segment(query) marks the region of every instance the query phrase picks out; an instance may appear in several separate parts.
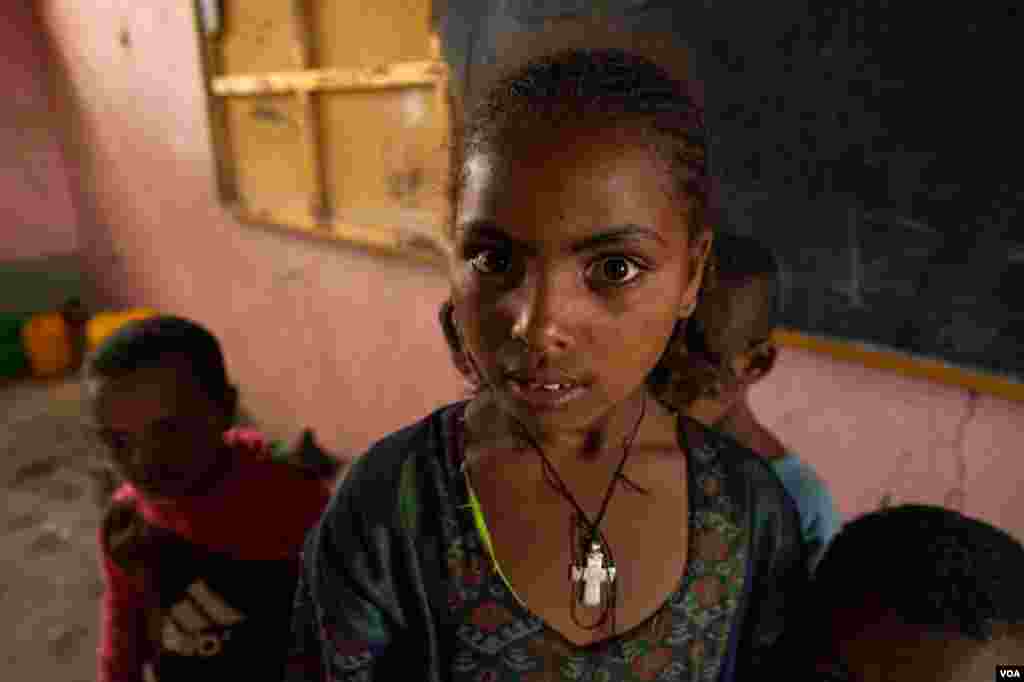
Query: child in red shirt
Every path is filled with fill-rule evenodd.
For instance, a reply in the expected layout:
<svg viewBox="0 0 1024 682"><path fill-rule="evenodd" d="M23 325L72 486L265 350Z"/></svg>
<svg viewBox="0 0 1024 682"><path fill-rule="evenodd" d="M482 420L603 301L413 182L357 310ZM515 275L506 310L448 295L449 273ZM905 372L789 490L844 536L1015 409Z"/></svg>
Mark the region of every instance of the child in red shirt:
<svg viewBox="0 0 1024 682"><path fill-rule="evenodd" d="M208 679L279 680L283 673L300 548L306 531L317 521L329 497L329 481L271 455L270 446L255 432L231 428L237 405L237 390L229 384L219 344L209 332L193 322L177 317L157 317L129 324L104 341L88 360L85 379L99 433L111 450L112 465L127 482L116 491L98 537L106 589L102 602L98 682L127 682Z"/></svg>

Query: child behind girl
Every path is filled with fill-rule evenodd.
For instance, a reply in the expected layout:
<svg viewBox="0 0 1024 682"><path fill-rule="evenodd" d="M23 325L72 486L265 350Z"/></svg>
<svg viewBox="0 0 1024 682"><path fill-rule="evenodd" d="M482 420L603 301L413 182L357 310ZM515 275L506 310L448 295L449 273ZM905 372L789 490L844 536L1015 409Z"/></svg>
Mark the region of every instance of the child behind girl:
<svg viewBox="0 0 1024 682"><path fill-rule="evenodd" d="M926 680L930 682L986 682L1000 679L995 667L1024 664L1024 589L1020 588L1024 567L1024 546L1002 530L947 509L923 505L904 505L866 514L844 525L816 569L813 591L818 611L809 621L821 640L808 650L818 652L818 681L879 682L886 680ZM814 634L805 641L814 642Z"/></svg>
<svg viewBox="0 0 1024 682"><path fill-rule="evenodd" d="M692 417L732 437L767 460L797 504L812 567L842 522L828 488L810 464L799 458L756 418L749 403L749 389L773 369L778 351L770 336L776 323L779 292L779 268L772 251L757 240L722 232L717 235L713 246L717 259L717 282L699 303L687 329L687 354L673 360L672 365L677 371L664 393L665 401L682 408Z"/></svg>
<svg viewBox="0 0 1024 682"><path fill-rule="evenodd" d="M232 430L238 393L228 380L219 344L207 330L188 320L175 317L155 317L126 325L105 340L87 360L84 379L97 427L110 452L112 466L125 482L115 493L98 538L106 588L101 607L100 682L211 679L279 680L283 672L291 604L297 576L299 549L306 530L317 520L328 499L328 486L316 475L275 459L253 431Z"/></svg>

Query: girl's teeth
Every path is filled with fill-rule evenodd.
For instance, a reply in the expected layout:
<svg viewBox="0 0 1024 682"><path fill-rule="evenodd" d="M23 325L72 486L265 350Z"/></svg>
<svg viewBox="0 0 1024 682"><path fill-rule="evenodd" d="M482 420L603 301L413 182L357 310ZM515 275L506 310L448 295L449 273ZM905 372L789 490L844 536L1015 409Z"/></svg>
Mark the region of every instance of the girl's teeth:
<svg viewBox="0 0 1024 682"><path fill-rule="evenodd" d="M553 391L564 390L570 388L570 384L560 384L557 383L553 384L539 384L534 386L535 388L544 390Z"/></svg>
<svg viewBox="0 0 1024 682"><path fill-rule="evenodd" d="M553 391L566 390L574 386L570 384L552 383L526 383L525 386L531 390L542 390Z"/></svg>

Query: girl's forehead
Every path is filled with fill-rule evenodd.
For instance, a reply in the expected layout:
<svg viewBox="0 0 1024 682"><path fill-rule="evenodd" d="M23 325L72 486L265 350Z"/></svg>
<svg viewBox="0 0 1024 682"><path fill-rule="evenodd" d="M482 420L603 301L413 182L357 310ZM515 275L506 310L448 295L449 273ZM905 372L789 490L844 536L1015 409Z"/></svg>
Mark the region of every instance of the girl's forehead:
<svg viewBox="0 0 1024 682"><path fill-rule="evenodd" d="M627 225L639 226L655 232L674 245L680 233L687 233L689 207L671 191L667 170L645 145L625 144L594 138L527 144L513 153L480 153L467 159L456 225L456 238L465 239L473 225L487 223L529 241L575 240L594 232Z"/></svg>
<svg viewBox="0 0 1024 682"><path fill-rule="evenodd" d="M549 127L520 131L490 142L476 149L466 158L465 171L480 178L509 180L526 172L555 167L560 172L573 172L577 174L597 163L607 166L641 160L648 169L653 161L660 158L656 151L664 140L639 126L626 124L622 126L585 124L579 126Z"/></svg>

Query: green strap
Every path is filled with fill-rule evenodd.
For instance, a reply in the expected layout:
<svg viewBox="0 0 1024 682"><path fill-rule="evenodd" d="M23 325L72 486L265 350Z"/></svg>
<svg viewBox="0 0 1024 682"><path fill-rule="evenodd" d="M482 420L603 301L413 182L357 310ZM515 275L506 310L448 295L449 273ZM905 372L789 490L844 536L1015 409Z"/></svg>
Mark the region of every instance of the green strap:
<svg viewBox="0 0 1024 682"><path fill-rule="evenodd" d="M493 545L480 504L473 490L468 472L464 467L463 472L465 476L470 505L478 532L493 563L497 572L511 593L524 609L528 609L525 603L519 596L512 587L510 582L504 574L501 569L493 549Z"/></svg>
<svg viewBox="0 0 1024 682"><path fill-rule="evenodd" d="M290 453L287 445L281 441L277 440L272 440L268 445L268 449L272 459L277 460L287 460Z"/></svg>

